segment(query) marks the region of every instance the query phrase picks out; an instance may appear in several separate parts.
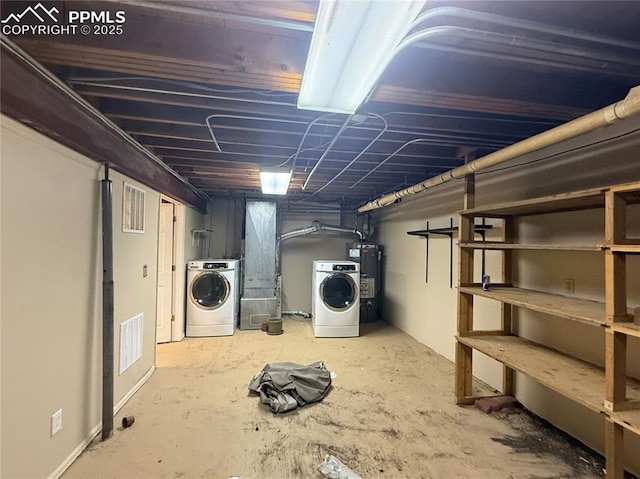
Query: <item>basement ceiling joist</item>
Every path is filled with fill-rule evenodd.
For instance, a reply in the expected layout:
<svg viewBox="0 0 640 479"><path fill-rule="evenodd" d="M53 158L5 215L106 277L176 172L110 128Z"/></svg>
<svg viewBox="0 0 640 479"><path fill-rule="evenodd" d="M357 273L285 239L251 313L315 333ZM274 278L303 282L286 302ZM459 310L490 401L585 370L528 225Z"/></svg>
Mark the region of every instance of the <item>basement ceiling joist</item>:
<svg viewBox="0 0 640 479"><path fill-rule="evenodd" d="M633 2L603 1L539 2L470 1L428 0L424 13L430 17L419 28L428 33L420 43L403 50L390 64L360 112L365 116L354 119L329 151L325 151L345 118L339 114L324 119L322 113L299 110L295 107L318 4L317 0L200 2L173 0L164 2L116 1L91 2L51 2L62 12L69 9L124 11L127 15L122 36L19 36L12 39L158 158L206 193L258 195L258 172L261 166L295 165L290 200L338 201L351 208L401 185L414 184L462 163L461 152L473 151L477 158L618 100L640 81L640 11ZM11 12L21 12L30 2L1 2L3 20Z"/></svg>

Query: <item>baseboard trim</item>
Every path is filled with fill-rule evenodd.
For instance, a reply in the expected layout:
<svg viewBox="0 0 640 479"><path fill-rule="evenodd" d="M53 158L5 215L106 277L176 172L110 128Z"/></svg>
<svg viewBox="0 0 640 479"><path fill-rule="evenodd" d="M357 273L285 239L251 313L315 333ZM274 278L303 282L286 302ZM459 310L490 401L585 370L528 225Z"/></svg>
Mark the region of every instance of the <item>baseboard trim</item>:
<svg viewBox="0 0 640 479"><path fill-rule="evenodd" d="M150 369L147 372L134 386L114 407L114 417L120 410L133 396L148 380L151 376L155 370L155 365L152 365Z"/></svg>
<svg viewBox="0 0 640 479"><path fill-rule="evenodd" d="M101 424L98 424L93 428L85 438L50 475L49 475L47 479L58 479L68 468L101 431Z"/></svg>
<svg viewBox="0 0 640 479"><path fill-rule="evenodd" d="M59 479L62 475L97 436L102 431L102 424L100 423L91 429L88 435L83 440L65 459L46 479ZM146 382L151 376L155 370L155 364L149 370L134 386L114 407L114 417L127 402Z"/></svg>

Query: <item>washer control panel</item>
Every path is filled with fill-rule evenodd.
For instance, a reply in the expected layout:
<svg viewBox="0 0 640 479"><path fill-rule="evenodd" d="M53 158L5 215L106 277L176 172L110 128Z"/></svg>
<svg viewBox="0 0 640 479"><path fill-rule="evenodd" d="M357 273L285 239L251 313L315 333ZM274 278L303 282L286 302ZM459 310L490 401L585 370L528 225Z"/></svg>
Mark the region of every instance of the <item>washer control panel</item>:
<svg viewBox="0 0 640 479"><path fill-rule="evenodd" d="M209 270L214 269L227 269L229 264L225 263L209 262L204 262L203 265L203 269Z"/></svg>
<svg viewBox="0 0 640 479"><path fill-rule="evenodd" d="M334 270L332 271L356 271L356 265L350 264L334 264L332 269Z"/></svg>

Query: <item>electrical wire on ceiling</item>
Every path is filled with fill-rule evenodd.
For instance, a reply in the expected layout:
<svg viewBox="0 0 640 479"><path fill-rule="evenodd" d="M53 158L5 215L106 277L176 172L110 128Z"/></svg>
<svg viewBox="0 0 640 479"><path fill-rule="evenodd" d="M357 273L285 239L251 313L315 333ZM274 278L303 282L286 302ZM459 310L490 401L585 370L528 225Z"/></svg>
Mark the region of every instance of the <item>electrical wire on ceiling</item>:
<svg viewBox="0 0 640 479"><path fill-rule="evenodd" d="M382 129L354 158L326 183L311 194L311 195L299 201L304 201L310 199L322 191L331 184L339 177L359 159L362 155L366 153L371 146L384 135L388 128L388 124L386 120L381 116L374 113L370 113L369 115L382 121L383 125ZM309 178L306 179L309 181Z"/></svg>
<svg viewBox="0 0 640 479"><path fill-rule="evenodd" d="M101 86L95 82L143 81L168 84L176 86L184 86L195 89L215 93L244 94L253 94L258 96L277 97L296 97L296 93L283 92L272 90L231 89L215 88L195 83L185 81L151 77L132 76L128 77L69 77L64 80L71 84L78 84L86 86ZM295 103L291 103L292 107L297 105Z"/></svg>

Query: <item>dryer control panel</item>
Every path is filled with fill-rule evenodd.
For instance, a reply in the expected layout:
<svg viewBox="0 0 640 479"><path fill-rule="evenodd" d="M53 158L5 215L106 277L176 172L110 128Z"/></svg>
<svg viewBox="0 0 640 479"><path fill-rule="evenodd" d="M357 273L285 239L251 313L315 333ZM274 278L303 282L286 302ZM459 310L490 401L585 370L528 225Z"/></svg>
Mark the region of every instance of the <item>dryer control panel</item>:
<svg viewBox="0 0 640 479"><path fill-rule="evenodd" d="M332 271L356 271L356 265L350 264L334 264L332 269L334 270Z"/></svg>

